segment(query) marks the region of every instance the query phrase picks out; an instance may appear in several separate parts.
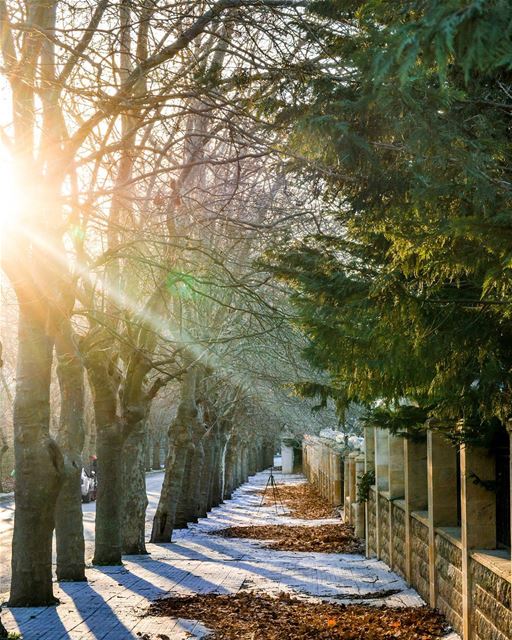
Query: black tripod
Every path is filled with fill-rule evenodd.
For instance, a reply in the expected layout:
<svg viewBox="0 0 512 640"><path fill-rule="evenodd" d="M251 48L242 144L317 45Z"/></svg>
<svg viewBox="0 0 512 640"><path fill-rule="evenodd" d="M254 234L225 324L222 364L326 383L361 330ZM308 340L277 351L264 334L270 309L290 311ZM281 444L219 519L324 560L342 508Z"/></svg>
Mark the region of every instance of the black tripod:
<svg viewBox="0 0 512 640"><path fill-rule="evenodd" d="M279 495L278 485L277 484L273 472L273 465L270 469L270 474L263 492L261 501L259 507L263 506L263 505L267 491L271 490L272 494L273 502L276 508L276 515L278 512L278 506L279 504L285 513L286 510L283 504Z"/></svg>

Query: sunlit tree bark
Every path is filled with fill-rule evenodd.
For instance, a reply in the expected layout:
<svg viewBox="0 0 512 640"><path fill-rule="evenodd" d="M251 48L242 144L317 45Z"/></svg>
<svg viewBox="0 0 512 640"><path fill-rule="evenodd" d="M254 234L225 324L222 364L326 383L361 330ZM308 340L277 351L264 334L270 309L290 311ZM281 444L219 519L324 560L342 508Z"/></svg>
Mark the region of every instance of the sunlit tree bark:
<svg viewBox="0 0 512 640"><path fill-rule="evenodd" d="M174 530L178 507L183 491L187 464L189 457L193 455L192 433L197 421L196 387L197 370L192 364L183 377L181 388L181 398L176 417L169 429L169 452L167 460L163 485L159 502L153 522L151 542L170 542L173 530Z"/></svg>
<svg viewBox="0 0 512 640"><path fill-rule="evenodd" d="M56 339L56 350L58 361L57 372L61 394L61 405L59 429L57 440L62 452L64 461L63 481L58 497L55 514L55 524L57 555L57 579L62 580L81 581L85 580L85 563L84 554L85 550L81 503L81 487L82 451L84 443L84 367L83 362L76 349L76 342L68 324L61 327Z"/></svg>

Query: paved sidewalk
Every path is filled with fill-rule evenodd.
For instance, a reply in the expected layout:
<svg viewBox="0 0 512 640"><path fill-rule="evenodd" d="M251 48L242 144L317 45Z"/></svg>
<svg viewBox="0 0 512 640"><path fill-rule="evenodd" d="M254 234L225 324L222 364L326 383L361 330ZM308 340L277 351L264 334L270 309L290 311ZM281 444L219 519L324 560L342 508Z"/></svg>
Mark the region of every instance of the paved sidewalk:
<svg viewBox="0 0 512 640"><path fill-rule="evenodd" d="M277 515L275 507L259 507L261 496L253 492L253 488L265 486L269 472L262 472L253 477L235 493L234 498L214 510L197 524L184 531L178 531L172 544L148 545L150 556L130 556L123 567L88 568L89 583L62 583L54 589L62 604L57 607L5 610L1 616L8 630L22 632L24 640L122 640L145 637L177 640L203 637L208 632L200 623L179 619L141 617L150 601L169 594L216 593L233 593L243 588L273 593L287 591L301 596L325 599L332 598L337 602L365 602L364 595L393 589L399 593L383 599L372 598L368 603L395 606L423 605L421 598L381 562L354 555L274 551L263 548L261 543L248 540L225 539L208 535L208 531L228 526L250 524L316 524L334 522L334 520L301 521ZM304 481L301 476L282 476L276 474L276 481L291 483Z"/></svg>

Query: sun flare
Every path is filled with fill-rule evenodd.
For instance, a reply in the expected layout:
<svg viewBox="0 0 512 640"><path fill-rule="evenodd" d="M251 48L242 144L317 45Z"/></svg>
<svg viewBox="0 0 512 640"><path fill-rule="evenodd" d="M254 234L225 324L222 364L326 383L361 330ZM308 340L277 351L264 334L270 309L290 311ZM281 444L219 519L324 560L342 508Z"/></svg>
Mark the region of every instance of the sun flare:
<svg viewBox="0 0 512 640"><path fill-rule="evenodd" d="M20 214L23 198L23 193L15 171L13 161L6 149L0 146L0 232L4 232L16 224Z"/></svg>

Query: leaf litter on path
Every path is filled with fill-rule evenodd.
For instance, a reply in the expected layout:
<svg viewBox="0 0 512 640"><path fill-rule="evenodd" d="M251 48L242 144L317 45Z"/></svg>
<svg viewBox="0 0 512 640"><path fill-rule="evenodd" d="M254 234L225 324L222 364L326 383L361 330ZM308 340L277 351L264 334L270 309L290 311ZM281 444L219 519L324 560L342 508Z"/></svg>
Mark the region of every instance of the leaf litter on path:
<svg viewBox="0 0 512 640"><path fill-rule="evenodd" d="M266 547L274 550L289 551L333 553L348 553L352 554L363 553L362 541L355 537L351 526L340 523L341 524L303 525L272 525L234 526L212 531L211 534L227 538L240 538L267 541Z"/></svg>
<svg viewBox="0 0 512 640"><path fill-rule="evenodd" d="M211 639L219 640L431 640L442 638L448 630L444 617L427 607L392 608L306 601L282 592L277 597L256 593L240 592L232 595L204 594L164 598L151 604L147 616L168 616L198 620L212 631Z"/></svg>
<svg viewBox="0 0 512 640"><path fill-rule="evenodd" d="M328 503L312 485L308 483L300 483L298 484L276 484L275 489L271 487L264 489L259 489L254 493L264 494L263 504L267 506L282 505L288 509L290 513L284 514L288 517L298 518L308 520L325 519L339 517L338 509Z"/></svg>

